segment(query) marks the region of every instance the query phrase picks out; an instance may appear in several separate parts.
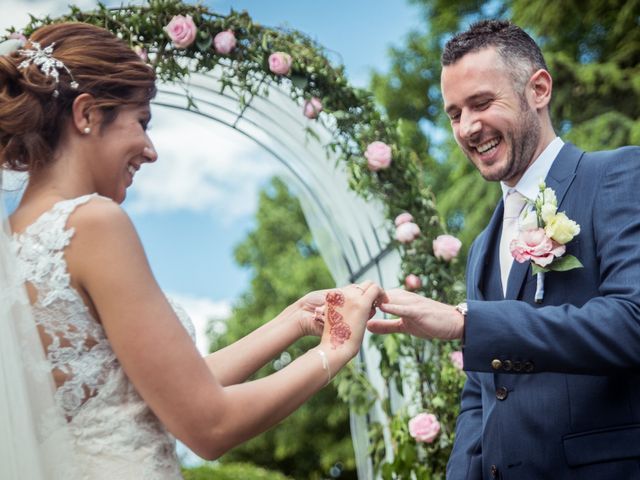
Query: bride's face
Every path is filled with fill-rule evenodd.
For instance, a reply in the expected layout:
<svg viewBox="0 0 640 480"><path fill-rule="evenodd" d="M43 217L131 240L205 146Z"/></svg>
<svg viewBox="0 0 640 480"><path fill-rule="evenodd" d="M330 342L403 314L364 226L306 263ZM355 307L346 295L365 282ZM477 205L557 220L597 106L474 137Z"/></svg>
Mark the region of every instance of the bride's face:
<svg viewBox="0 0 640 480"><path fill-rule="evenodd" d="M127 105L118 108L118 113L114 120L100 129L95 154L94 175L97 193L110 198L119 203L125 200L126 190L132 183L136 173L144 163L156 161L157 157L153 144L147 134L147 129L151 116L149 105Z"/></svg>

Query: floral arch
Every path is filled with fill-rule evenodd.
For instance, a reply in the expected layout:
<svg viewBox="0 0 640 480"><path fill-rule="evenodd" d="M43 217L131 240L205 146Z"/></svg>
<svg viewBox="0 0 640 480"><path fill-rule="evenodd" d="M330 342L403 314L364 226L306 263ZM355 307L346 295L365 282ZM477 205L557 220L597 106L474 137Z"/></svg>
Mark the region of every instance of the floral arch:
<svg viewBox="0 0 640 480"><path fill-rule="evenodd" d="M27 36L41 25L61 21L79 21L106 27L132 46L155 70L160 81L156 105L185 110L235 129L268 152L284 166L301 199L302 207L319 249L338 285L369 278L389 289L400 284L435 299L452 303L462 289L454 282L449 255L434 256L434 240L444 231L417 155L405 147L398 128L381 114L369 92L349 86L342 67L331 64L322 47L298 31L267 28L254 23L246 11L220 15L201 5L189 5L176 0L149 0L148 4L110 9L100 5L96 11L85 12L75 7L61 18L33 19L21 32ZM449 358L456 345L424 341L400 335L367 338L358 361L341 379L337 391L351 406L353 436L360 478L411 478L442 478L452 441L459 393L464 377ZM419 443L409 434L408 418L423 411L434 413L442 426L435 442Z"/></svg>

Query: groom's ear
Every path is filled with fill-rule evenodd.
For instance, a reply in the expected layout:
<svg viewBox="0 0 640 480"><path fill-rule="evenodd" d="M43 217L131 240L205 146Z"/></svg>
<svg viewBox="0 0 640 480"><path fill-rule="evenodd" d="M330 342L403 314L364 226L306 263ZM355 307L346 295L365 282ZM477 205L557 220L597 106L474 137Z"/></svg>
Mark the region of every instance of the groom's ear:
<svg viewBox="0 0 640 480"><path fill-rule="evenodd" d="M539 111L543 109L549 105L551 98L553 81L549 72L544 69L539 69L530 77L529 84L527 88L530 94L529 98L534 108Z"/></svg>

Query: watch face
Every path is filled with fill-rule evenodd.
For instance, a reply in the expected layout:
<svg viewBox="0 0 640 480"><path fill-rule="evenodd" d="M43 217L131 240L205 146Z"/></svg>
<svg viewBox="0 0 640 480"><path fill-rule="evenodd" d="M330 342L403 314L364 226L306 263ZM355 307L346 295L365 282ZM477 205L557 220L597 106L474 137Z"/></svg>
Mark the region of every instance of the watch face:
<svg viewBox="0 0 640 480"><path fill-rule="evenodd" d="M463 315L466 316L468 310L466 301L462 303L458 304L455 308Z"/></svg>

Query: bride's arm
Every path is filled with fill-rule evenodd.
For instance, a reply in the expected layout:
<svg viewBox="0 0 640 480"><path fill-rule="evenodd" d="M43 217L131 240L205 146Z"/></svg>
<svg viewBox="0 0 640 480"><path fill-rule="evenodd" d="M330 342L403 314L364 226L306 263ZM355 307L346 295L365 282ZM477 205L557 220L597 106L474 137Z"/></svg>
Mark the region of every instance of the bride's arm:
<svg viewBox="0 0 640 480"><path fill-rule="evenodd" d="M314 319L314 309L323 305L326 291L318 291L309 293L282 311L277 317L235 342L205 357L205 363L223 386L233 385L244 381L255 372L270 361L297 340L306 335L322 335L322 324Z"/></svg>
<svg viewBox="0 0 640 480"><path fill-rule="evenodd" d="M70 226L77 228L74 240L66 253L71 276L89 296L104 327L112 347L126 373L142 397L171 432L194 451L205 458L215 458L234 446L264 431L282 420L327 383L328 376L323 357L317 349L312 349L275 374L256 381L225 387L210 370L172 310L153 277L138 237L128 218L116 204L96 200L78 209L70 220ZM330 333L326 326L320 343L332 375L345 365L358 351L372 302L380 292L379 287L373 285L363 294L355 288L344 289L346 301L340 312L344 320L342 332L349 331L341 343L335 341L336 329ZM273 337L284 338L288 336L280 332L275 323ZM246 351L244 355L251 356L254 352Z"/></svg>

